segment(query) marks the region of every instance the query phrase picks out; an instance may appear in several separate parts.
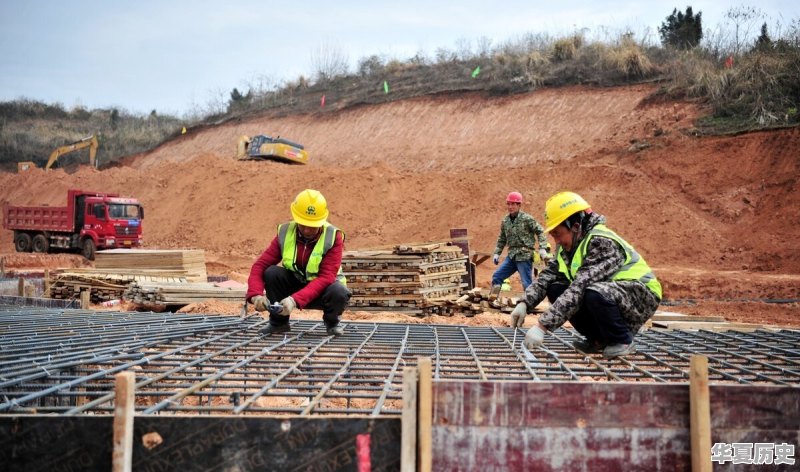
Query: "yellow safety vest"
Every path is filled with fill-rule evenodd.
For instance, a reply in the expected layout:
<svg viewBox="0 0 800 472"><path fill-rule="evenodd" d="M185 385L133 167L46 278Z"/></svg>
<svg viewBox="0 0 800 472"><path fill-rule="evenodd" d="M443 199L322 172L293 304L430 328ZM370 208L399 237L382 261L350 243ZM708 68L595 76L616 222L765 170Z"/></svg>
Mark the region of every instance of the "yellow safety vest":
<svg viewBox="0 0 800 472"><path fill-rule="evenodd" d="M620 244L625 252L625 264L613 275L612 280L639 280L661 300L662 296L662 289L661 285L644 259L625 240L602 224L598 224L588 232L585 238L580 243L568 268L563 256L564 252L563 248L560 249L557 257L559 266L559 271L566 276L568 280L573 281L576 273L581 266L587 250L589 242L594 236L602 236L613 240Z"/></svg>
<svg viewBox="0 0 800 472"><path fill-rule="evenodd" d="M319 268L324 255L332 248L335 242L336 233L341 231L337 228L328 224L323 225L323 231L313 249L309 257L306 267L305 273L298 269L295 261L297 245L296 230L297 223L293 222L278 225L278 240L282 256L282 264L284 268L293 272L302 281L307 283L317 278L319 272ZM340 265L336 279L346 286L346 281ZM345 236L342 232L343 241Z"/></svg>

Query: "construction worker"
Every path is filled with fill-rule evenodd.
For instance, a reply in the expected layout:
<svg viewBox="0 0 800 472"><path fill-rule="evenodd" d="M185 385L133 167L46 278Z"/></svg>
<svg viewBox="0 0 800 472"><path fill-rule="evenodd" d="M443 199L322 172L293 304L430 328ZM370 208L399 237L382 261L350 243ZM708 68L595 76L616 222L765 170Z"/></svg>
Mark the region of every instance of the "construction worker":
<svg viewBox="0 0 800 472"><path fill-rule="evenodd" d="M490 294L490 299L496 298L501 291L503 280L509 277L515 272L519 272L524 290L531 284L533 253L537 239L542 260L547 261L551 258L549 244L545 233L541 225L530 215L520 210L523 201L521 193L512 190L507 196L506 201L508 214L502 221L499 235L493 257L494 264L498 265L503 248L508 246L508 252L507 256L495 271L492 277L492 288Z"/></svg>
<svg viewBox="0 0 800 472"><path fill-rule="evenodd" d="M257 311L270 311L269 324L260 332L267 335L289 331L289 317L295 308L309 308L322 310L327 334L337 336L343 333L343 328L338 323L351 295L341 270L341 263L345 237L343 232L327 222L329 212L326 200L318 190L306 189L299 193L290 206L293 221L278 226L276 236L252 266L248 280L247 298ZM269 309L270 301L280 301L280 309Z"/></svg>
<svg viewBox="0 0 800 472"><path fill-rule="evenodd" d="M526 290L524 300L512 311L512 326L521 327L526 314L547 297L551 305L539 318L536 324L527 332L524 343L529 349L542 345L545 332L555 330L569 320L573 327L587 339L575 340L572 346L585 353L603 353L604 358L613 358L635 352L633 338L640 328L655 312L662 297L662 288L649 266L630 244L605 226L605 217L592 211L589 204L578 194L571 192L560 192L548 199L545 206L545 229L558 244L556 258L549 263L536 282Z"/></svg>

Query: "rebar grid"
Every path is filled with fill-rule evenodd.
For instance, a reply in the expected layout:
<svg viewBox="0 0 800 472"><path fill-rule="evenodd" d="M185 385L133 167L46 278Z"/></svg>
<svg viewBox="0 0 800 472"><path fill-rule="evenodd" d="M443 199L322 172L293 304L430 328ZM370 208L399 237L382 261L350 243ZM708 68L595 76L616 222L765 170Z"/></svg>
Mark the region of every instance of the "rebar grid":
<svg viewBox="0 0 800 472"><path fill-rule="evenodd" d="M136 374L136 409L139 414L272 414L317 415L341 414L396 415L402 411L402 367L415 364L418 357L431 357L435 380L468 379L478 380L687 382L691 354L707 355L711 382L758 383L800 386L800 331L711 332L707 331L643 331L636 336L637 353L620 359L604 360L600 354L586 355L571 347L577 336L572 330L560 329L545 338L544 347L528 351L522 346L525 330L517 331L517 345L512 347L513 329L505 327L471 327L447 325L413 325L345 322L345 334L339 337L328 336L321 322L293 321L291 331L283 336L261 336L258 331L267 321L254 316L245 320L232 316L143 313L120 313L14 308L0 313L0 413L113 414L114 374L128 369Z"/></svg>

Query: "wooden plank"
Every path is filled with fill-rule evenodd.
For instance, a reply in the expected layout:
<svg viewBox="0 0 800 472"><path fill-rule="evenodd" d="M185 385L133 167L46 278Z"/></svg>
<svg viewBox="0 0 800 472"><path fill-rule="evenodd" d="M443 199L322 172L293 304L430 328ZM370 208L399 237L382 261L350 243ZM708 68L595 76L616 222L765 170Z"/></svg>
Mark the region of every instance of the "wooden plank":
<svg viewBox="0 0 800 472"><path fill-rule="evenodd" d="M708 358L700 355L692 355L690 362L690 427L692 472L711 472L712 464L710 459L711 443L710 414L708 367Z"/></svg>
<svg viewBox="0 0 800 472"><path fill-rule="evenodd" d="M112 472L132 472L132 464L133 425L135 401L135 374L129 371L119 373L115 377L115 406L113 426Z"/></svg>
<svg viewBox="0 0 800 472"><path fill-rule="evenodd" d="M653 327L656 327L679 330L694 330L725 331L730 330L739 331L753 331L764 328L764 325L745 323L730 323L726 322L722 323L704 322L653 322Z"/></svg>
<svg viewBox="0 0 800 472"><path fill-rule="evenodd" d="M418 359L417 365L419 372L419 389L418 393L419 403L419 413L418 417L419 429L419 455L418 470L422 472L430 472L432 469L432 417L433 413L432 400L432 364L430 356Z"/></svg>
<svg viewBox="0 0 800 472"><path fill-rule="evenodd" d="M721 316L707 315L709 316L697 315L688 315L676 313L662 313L656 312L651 319L653 321L665 321L663 322L672 321L697 322L726 322L725 318Z"/></svg>
<svg viewBox="0 0 800 472"><path fill-rule="evenodd" d="M403 404L401 418L402 423L401 434L401 466L400 468L402 472L415 472L417 456L416 452L417 446L417 393L418 369L412 366L405 366L403 372Z"/></svg>
<svg viewBox="0 0 800 472"><path fill-rule="evenodd" d="M558 382L520 382L434 381L433 386L433 470L584 470L603 471L638 470L691 470L689 384ZM712 443L798 443L800 419L800 397L795 386L710 385L710 400Z"/></svg>

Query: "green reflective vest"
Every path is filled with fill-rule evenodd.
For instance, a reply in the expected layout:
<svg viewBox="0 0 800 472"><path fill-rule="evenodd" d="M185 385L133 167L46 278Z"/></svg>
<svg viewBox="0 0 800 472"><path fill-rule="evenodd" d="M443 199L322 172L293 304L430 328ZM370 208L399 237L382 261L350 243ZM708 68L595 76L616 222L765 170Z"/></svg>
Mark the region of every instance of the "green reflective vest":
<svg viewBox="0 0 800 472"><path fill-rule="evenodd" d="M323 231L313 249L310 255L306 266L305 273L298 269L295 262L297 243L296 222L289 222L278 226L278 240L282 256L282 264L284 268L291 271L302 281L307 283L317 278L319 272L319 268L324 255L332 248L335 242L336 233L342 231L337 228L328 224L323 225ZM338 271L337 280L346 286L346 281L340 265ZM343 240L345 234L342 232Z"/></svg>
<svg viewBox="0 0 800 472"><path fill-rule="evenodd" d="M591 239L595 236L602 236L613 240L620 244L625 252L625 264L613 275L612 280L637 280L641 282L656 295L659 301L662 297L662 289L661 285L644 259L625 240L602 224L598 224L588 232L585 238L580 242L569 267L568 268L563 256L564 252L563 248L560 249L557 257L559 266L559 271L566 276L568 280L573 281L576 273L581 266Z"/></svg>

